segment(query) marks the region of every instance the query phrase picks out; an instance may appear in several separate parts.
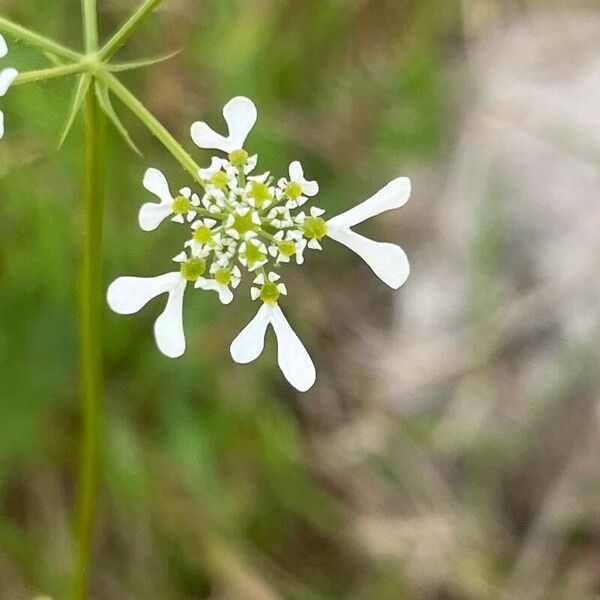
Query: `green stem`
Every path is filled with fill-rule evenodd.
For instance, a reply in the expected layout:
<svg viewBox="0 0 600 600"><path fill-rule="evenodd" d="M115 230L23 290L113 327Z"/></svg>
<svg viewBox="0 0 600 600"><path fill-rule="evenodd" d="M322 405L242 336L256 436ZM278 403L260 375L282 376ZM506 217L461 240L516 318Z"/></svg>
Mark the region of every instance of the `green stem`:
<svg viewBox="0 0 600 600"><path fill-rule="evenodd" d="M81 462L77 490L76 537L76 559L72 592L72 600L85 600L88 596L88 587L91 551L96 510L96 499L99 480L102 396L101 320L102 312L102 237L105 176L105 117L99 106L94 92L90 89L86 95L85 144L86 149L83 242L79 299L81 382L83 407L82 424L83 432Z"/></svg>
<svg viewBox="0 0 600 600"><path fill-rule="evenodd" d="M0 32L7 34L23 41L28 44L39 48L53 55L58 56L71 61L81 61L82 55L44 36L34 32L3 17L0 17Z"/></svg>
<svg viewBox="0 0 600 600"><path fill-rule="evenodd" d="M101 60L105 61L111 58L124 44L130 37L141 23L145 17L151 13L160 3L163 0L145 0L114 35L110 39L100 51L99 53Z"/></svg>
<svg viewBox="0 0 600 600"><path fill-rule="evenodd" d="M89 70L89 65L85 63L79 63L75 64L63 65L45 69L20 73L12 85L20 85L33 82L37 82L83 72Z"/></svg>
<svg viewBox="0 0 600 600"><path fill-rule="evenodd" d="M98 32L97 15L96 0L81 0L83 21L84 25L84 33L85 47L88 54L96 52L98 48Z"/></svg>
<svg viewBox="0 0 600 600"><path fill-rule="evenodd" d="M96 76L106 84L117 97L136 115L157 138L189 174L193 177L196 182L203 186L204 184L199 177L199 166L189 155L185 150L160 122L150 112L119 80L109 73L100 73Z"/></svg>

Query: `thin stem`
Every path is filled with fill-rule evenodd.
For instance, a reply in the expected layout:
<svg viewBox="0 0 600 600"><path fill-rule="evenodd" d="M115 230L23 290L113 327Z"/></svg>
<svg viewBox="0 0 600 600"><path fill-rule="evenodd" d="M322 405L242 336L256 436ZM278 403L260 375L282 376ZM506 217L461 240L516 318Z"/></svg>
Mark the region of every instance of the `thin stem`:
<svg viewBox="0 0 600 600"><path fill-rule="evenodd" d="M86 52L89 54L97 51L98 47L98 30L97 17L96 0L81 0L83 21L84 25L84 36Z"/></svg>
<svg viewBox="0 0 600 600"><path fill-rule="evenodd" d="M21 85L34 82L39 82L68 75L85 72L85 71L89 70L89 65L85 63L78 63L74 64L64 65L50 68L20 73L12 85Z"/></svg>
<svg viewBox="0 0 600 600"><path fill-rule="evenodd" d="M73 581L72 600L85 600L88 596L88 586L92 543L96 509L96 499L99 479L102 396L101 319L102 313L102 237L105 176L105 117L99 106L94 92L90 89L86 95L85 143L86 151L83 238L79 299L81 380L83 431L81 461L77 490L76 537L76 561Z"/></svg>
<svg viewBox="0 0 600 600"><path fill-rule="evenodd" d="M169 132L127 88L115 77L109 73L100 73L96 76L106 84L117 97L134 113L159 140L189 174L193 177L196 182L203 186L204 184L199 177L199 166L189 155L185 150Z"/></svg>
<svg viewBox="0 0 600 600"><path fill-rule="evenodd" d="M141 23L145 17L151 13L160 3L163 0L145 0L115 34L110 39L100 51L100 56L101 60L108 60L119 50L130 37Z"/></svg>
<svg viewBox="0 0 600 600"><path fill-rule="evenodd" d="M3 17L0 17L0 32L7 34L23 41L28 44L39 48L53 55L58 56L73 61L81 61L82 55L44 36L34 32Z"/></svg>

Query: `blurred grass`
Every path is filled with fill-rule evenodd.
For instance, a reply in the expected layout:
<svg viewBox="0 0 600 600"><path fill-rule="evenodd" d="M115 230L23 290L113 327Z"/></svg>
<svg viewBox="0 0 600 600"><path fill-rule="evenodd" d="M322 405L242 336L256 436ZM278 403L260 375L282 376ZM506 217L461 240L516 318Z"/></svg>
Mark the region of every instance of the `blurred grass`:
<svg viewBox="0 0 600 600"><path fill-rule="evenodd" d="M364 292L362 282L369 269L332 243L301 272L291 269L286 311L316 360L321 384L300 398L284 384L276 367L272 340L264 357L248 368L232 364L227 346L255 310L243 298L224 310L211 294L190 297L184 306L188 353L177 361L166 360L155 349L150 329L159 309L157 301L131 319L105 312L106 409L103 483L95 554L94 599L290 598L296 600L438 598L496 598L517 552L511 535L527 521L528 506L505 507L514 467L541 450L526 445L563 414L562 393L579 381L590 357L569 351L540 395L538 417L508 433L502 428L461 437L433 411L392 420L382 406L380 419L394 425L387 461L377 456L350 469L322 449L322 440L342 432L370 399L370 380L358 373L359 389L349 390L337 365L348 355L339 342L354 325L338 316L338 311L378 328L387 323L391 296L376 285ZM462 75L453 73L464 46L460 3L411 0L166 0L158 16L145 26L121 56L130 59L182 48L183 52L166 64L124 78L202 164L209 159L188 141L188 125L197 118L219 123L222 103L237 93L251 96L259 107L259 121L249 141L264 167L281 174L290 160L299 159L321 185L321 204L330 214L355 204L393 177L440 164L450 152L462 91L454 89ZM78 428L76 341L73 280L79 245L82 129L77 124L60 154L55 150L74 81L70 81L17 88L2 99L8 133L0 148L0 598L31 598L39 592L61 600L71 560L70 533ZM187 177L151 136L118 106L145 158L134 156L113 131L110 137L105 283L122 274L164 273L182 241L168 224L150 236L136 227L137 210L146 197L140 181L148 165L164 169L176 186L187 185ZM495 343L504 229L501 209L493 198L484 201L472 247L473 277L469 316L477 334L472 355ZM77 1L0 0L1 13L72 45L81 46ZM469 397L498 411L493 371L466 375L456 390L436 390L453 398ZM423 577L409 559L401 564L372 548L405 540L416 556L432 553L433 566ZM126 17L134 2L99 2L104 37ZM12 42L10 59L23 71L45 64L31 49ZM401 530L385 516L388 505L417 516ZM400 240L397 222L373 224L389 239ZM436 507L447 522L429 523L423 507ZM436 473L447 464L456 484L453 490ZM381 521L360 527L368 508L381 514ZM370 531L378 531L377 543L370 544ZM352 433L349 447L361 443Z"/></svg>

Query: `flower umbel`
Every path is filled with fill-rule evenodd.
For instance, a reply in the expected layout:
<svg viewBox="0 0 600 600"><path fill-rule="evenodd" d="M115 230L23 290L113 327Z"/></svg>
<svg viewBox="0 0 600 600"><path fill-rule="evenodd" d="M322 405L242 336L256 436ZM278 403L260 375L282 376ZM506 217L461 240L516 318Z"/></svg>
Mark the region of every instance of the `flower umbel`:
<svg viewBox="0 0 600 600"><path fill-rule="evenodd" d="M395 179L365 202L329 220L324 219L324 209L314 206L307 210L298 210L320 191L318 184L305 178L303 167L297 160L289 165L289 176L276 179L268 172L254 174L258 159L246 151L244 144L257 119L256 107L248 98L236 97L225 105L223 113L228 129L228 136L220 135L204 122L193 123L191 130L192 140L201 148L220 150L228 154L226 158L213 157L210 166L199 171L197 185L202 188L197 194L190 188L183 188L175 197L165 177L158 169L148 169L143 180L144 187L161 201L145 203L140 209L139 224L146 231L154 231L167 217L189 228L183 251L172 260L180 264L179 271L151 278L120 277L108 289L108 303L115 312L129 314L136 312L157 295L168 293L167 306L154 324L156 341L161 352L170 357L180 356L185 350L182 310L184 292L189 282L196 289L215 291L223 304L231 303L244 271L252 274L251 300L261 300L261 306L256 315L231 344L231 355L237 363L250 363L262 353L267 327L273 326L278 346L278 363L286 379L298 390L307 391L316 379L315 367L308 353L284 316L278 303L287 291L278 271L293 260L299 265L304 263L306 249L321 250L323 238L329 237L343 244L361 256L380 279L396 290L408 278L409 266L404 250L393 244L376 242L352 231L352 227L374 216L405 204L410 195L410 181L406 178Z"/></svg>
<svg viewBox="0 0 600 600"><path fill-rule="evenodd" d="M0 70L0 97L4 96L10 86L14 81L19 73L16 69L9 67ZM4 37L0 33L0 59L4 58L8 53L8 48ZM2 139L4 134L4 114L0 109L0 139Z"/></svg>

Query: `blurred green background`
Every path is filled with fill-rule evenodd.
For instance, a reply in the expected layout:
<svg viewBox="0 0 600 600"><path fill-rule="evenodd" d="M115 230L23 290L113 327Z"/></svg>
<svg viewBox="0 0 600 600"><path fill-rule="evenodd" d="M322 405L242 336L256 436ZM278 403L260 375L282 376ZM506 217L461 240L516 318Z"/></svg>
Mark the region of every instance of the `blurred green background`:
<svg viewBox="0 0 600 600"><path fill-rule="evenodd" d="M163 301L156 301L133 318L104 313L105 402L102 488L94 552L93 599L276 599L600 599L599 370L597 230L600 171L600 14L597 3L463 0L167 0L119 56L124 60L182 49L170 62L122 77L203 166L210 155L191 146L188 126L198 118L220 127L222 105L234 95L245 94L256 102L260 117L247 145L264 168L280 174L297 158L321 185L320 203L330 215L356 204L400 174L413 177L414 195L407 208L364 225L368 235L400 243L410 256L414 274L403 289L393 294L353 255L332 242L287 275L290 294L282 307L317 363L318 383L306 395L295 394L276 369L274 339L257 363L241 367L230 360L228 346L256 309L242 293L230 308L219 305L214 294L189 294L184 305L188 351L174 362L157 352L150 329ZM7 132L0 148L0 599L64 598L73 555L70 529L79 438L75 285L81 215L82 131L79 122L61 152L55 150L72 92L72 79L14 88L2 100ZM183 241L179 228L168 224L150 236L137 228L137 209L149 197L140 185L145 168L156 165L180 188L189 178L154 138L114 101L144 157L137 157L110 131L104 284L121 275L163 274ZM79 4L73 0L0 0L1 14L75 47L81 47ZM136 5L130 0L100 1L101 30L105 39ZM37 52L10 39L9 63L24 71L48 64Z"/></svg>

